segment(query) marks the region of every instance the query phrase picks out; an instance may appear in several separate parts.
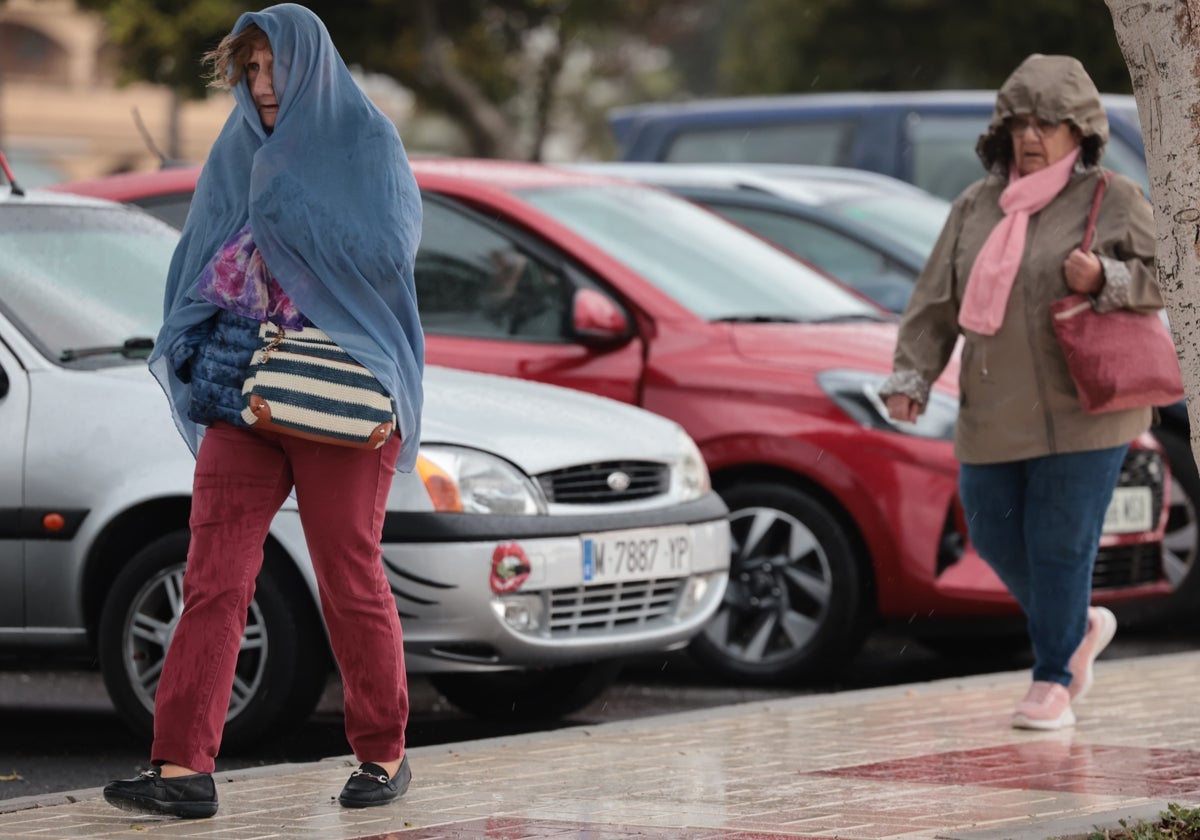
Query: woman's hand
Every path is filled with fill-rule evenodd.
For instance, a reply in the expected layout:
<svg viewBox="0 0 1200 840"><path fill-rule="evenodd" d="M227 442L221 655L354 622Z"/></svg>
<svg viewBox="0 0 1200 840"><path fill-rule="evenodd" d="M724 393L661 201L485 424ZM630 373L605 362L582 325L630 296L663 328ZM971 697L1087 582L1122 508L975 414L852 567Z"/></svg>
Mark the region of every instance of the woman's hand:
<svg viewBox="0 0 1200 840"><path fill-rule="evenodd" d="M885 403L889 416L894 420L912 423L916 421L923 410L924 406L906 395L897 393L887 397Z"/></svg>
<svg viewBox="0 0 1200 840"><path fill-rule="evenodd" d="M1080 294L1095 294L1102 288L1104 280L1102 267L1098 258L1095 254L1076 248L1068 256L1063 265L1064 274L1068 287L1074 292Z"/></svg>

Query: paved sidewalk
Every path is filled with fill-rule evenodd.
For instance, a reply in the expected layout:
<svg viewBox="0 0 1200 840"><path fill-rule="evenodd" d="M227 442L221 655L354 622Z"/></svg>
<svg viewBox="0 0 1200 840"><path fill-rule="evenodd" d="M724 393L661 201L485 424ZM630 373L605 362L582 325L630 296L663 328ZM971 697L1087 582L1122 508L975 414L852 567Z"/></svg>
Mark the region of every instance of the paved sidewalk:
<svg viewBox="0 0 1200 840"><path fill-rule="evenodd" d="M1200 652L1098 663L1095 688L1077 710L1078 726L1058 733L1020 732L1008 727L1009 714L1028 686L1026 671L742 705L536 734L414 749L410 754L415 779L407 795L393 806L356 811L339 808L335 799L353 764L348 758L217 774L220 811L212 820L184 821L134 816L109 807L96 789L0 802L0 838L162 838L435 840L457 838L617 840L636 837L680 840L798 840L821 837L990 840L1085 836L1094 825L1117 827L1117 819L1153 819L1169 803L1200 805Z"/></svg>

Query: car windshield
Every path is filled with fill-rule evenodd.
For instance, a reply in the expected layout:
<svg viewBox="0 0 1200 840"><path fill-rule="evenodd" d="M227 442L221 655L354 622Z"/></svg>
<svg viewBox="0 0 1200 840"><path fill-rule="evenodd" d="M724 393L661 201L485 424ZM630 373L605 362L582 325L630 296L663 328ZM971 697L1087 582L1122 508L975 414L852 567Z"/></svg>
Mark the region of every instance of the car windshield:
<svg viewBox="0 0 1200 840"><path fill-rule="evenodd" d="M896 194L864 196L836 202L828 206L838 215L861 224L923 256L931 252L949 214L950 204L939 199L917 195Z"/></svg>
<svg viewBox="0 0 1200 840"><path fill-rule="evenodd" d="M164 281L179 232L145 214L128 208L27 204L15 201L0 205L0 309L49 359L66 362L80 361L92 365L123 363L133 356L144 359L149 349L146 339L155 337L161 322Z"/></svg>
<svg viewBox="0 0 1200 840"><path fill-rule="evenodd" d="M843 287L756 236L683 199L654 189L617 184L528 189L519 191L523 198L628 266L699 317L709 320L741 320L814 322L882 318L880 311Z"/></svg>

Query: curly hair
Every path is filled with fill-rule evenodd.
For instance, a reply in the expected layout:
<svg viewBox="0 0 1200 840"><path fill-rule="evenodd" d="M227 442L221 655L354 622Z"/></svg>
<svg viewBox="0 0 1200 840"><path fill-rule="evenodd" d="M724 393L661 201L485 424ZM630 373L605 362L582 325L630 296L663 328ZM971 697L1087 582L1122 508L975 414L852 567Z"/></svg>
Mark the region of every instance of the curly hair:
<svg viewBox="0 0 1200 840"><path fill-rule="evenodd" d="M1013 151L1011 135L1007 128L1007 119L1003 124L981 135L976 146L976 152L987 171L999 175L1006 176L1013 161ZM1100 162L1104 141L1094 133L1081 136L1079 162L1086 167L1092 167ZM1082 135L1082 131L1073 121L1067 120L1068 124L1077 132Z"/></svg>
<svg viewBox="0 0 1200 840"><path fill-rule="evenodd" d="M266 33L256 24L251 23L238 33L226 35L217 47L203 55L201 62L210 68L207 78L211 87L228 90L234 88L243 78L246 65L254 49L262 46L271 47Z"/></svg>

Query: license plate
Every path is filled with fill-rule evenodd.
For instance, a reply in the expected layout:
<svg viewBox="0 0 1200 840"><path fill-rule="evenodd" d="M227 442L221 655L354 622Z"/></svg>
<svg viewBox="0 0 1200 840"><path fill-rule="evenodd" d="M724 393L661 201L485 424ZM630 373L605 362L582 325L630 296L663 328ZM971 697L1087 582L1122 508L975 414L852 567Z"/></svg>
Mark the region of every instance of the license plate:
<svg viewBox="0 0 1200 840"><path fill-rule="evenodd" d="M662 528L632 530L583 536L582 572L584 583L602 583L687 576L690 572L692 551L690 528Z"/></svg>
<svg viewBox="0 0 1200 840"><path fill-rule="evenodd" d="M1103 529L1105 534L1123 534L1151 530L1153 526L1152 495L1151 489L1147 487L1118 487L1114 492L1112 501L1106 512Z"/></svg>

